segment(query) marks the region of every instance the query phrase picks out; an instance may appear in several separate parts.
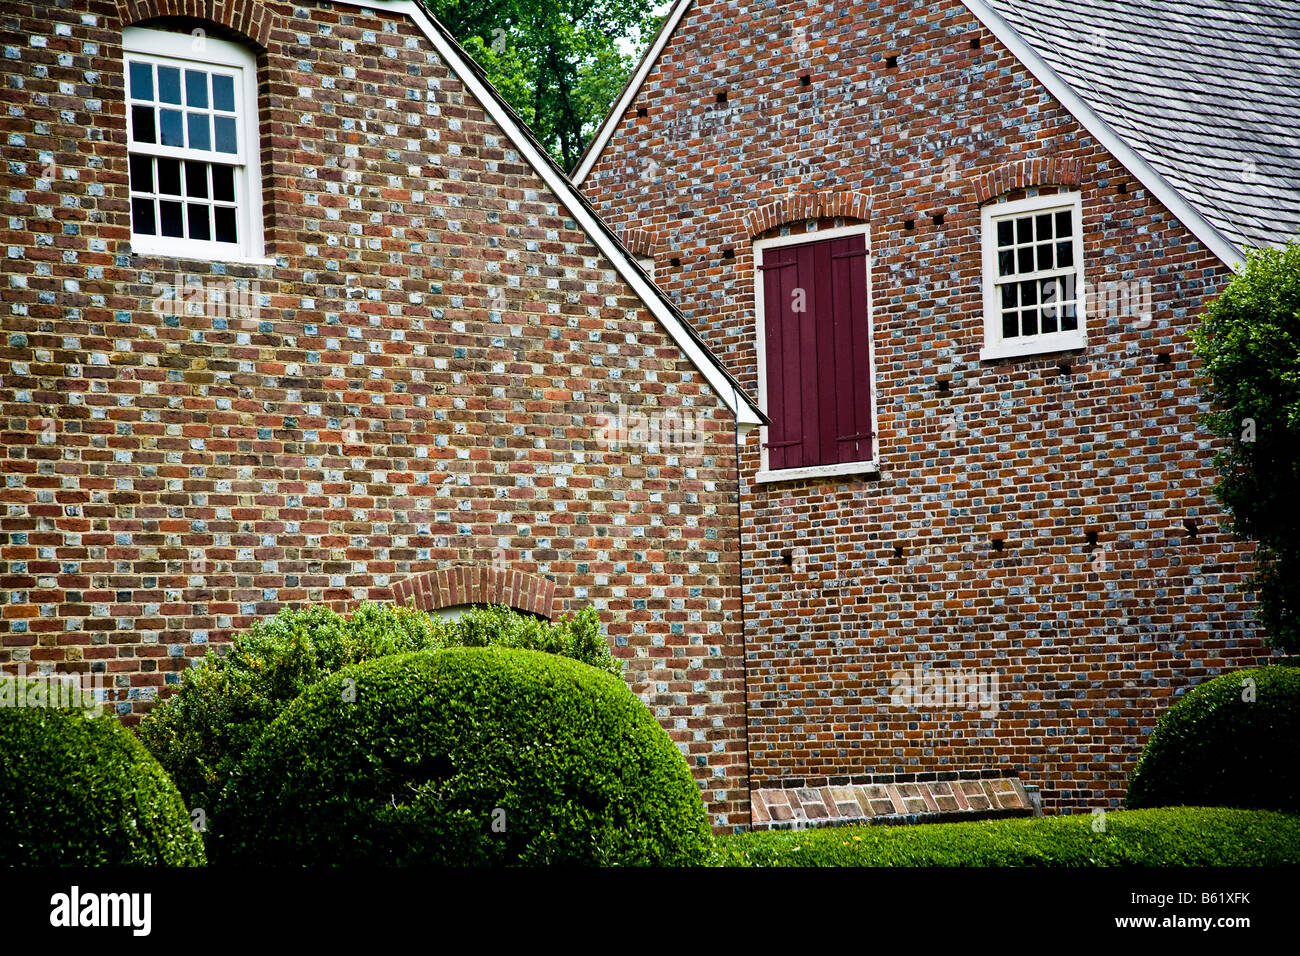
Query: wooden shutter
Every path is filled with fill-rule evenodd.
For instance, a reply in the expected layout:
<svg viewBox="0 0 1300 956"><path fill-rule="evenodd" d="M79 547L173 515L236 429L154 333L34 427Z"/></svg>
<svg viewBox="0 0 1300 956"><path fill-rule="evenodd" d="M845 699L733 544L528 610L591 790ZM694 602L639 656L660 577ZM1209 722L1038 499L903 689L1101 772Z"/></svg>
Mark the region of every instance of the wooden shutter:
<svg viewBox="0 0 1300 956"><path fill-rule="evenodd" d="M867 306L866 237L861 234L764 250L762 272L768 416L772 419L768 441L769 469L774 470L868 460L872 458L870 367ZM794 311L801 296L804 311Z"/></svg>

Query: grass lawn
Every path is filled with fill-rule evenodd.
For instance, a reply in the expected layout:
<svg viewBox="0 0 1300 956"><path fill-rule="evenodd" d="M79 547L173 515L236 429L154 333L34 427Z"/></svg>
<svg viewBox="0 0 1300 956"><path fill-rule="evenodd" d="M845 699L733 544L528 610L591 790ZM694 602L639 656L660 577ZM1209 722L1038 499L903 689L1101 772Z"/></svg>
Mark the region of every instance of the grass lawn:
<svg viewBox="0 0 1300 956"><path fill-rule="evenodd" d="M1227 866L1294 865L1300 862L1300 816L1263 811L1181 807L1159 809L1106 812L1104 817L1087 815L1059 816L904 826L864 826L752 832L718 837L712 863L721 866L1057 866Z"/></svg>

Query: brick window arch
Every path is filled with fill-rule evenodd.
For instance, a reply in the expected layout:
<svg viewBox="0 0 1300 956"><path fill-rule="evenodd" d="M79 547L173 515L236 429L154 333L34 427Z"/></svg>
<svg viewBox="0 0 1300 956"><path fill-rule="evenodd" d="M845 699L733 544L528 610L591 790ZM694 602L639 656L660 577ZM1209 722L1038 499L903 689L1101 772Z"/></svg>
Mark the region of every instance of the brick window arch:
<svg viewBox="0 0 1300 956"><path fill-rule="evenodd" d="M393 596L396 603L431 612L471 605L501 604L548 619L552 619L555 583L544 577L495 564L467 564L440 568L405 579L393 584Z"/></svg>
<svg viewBox="0 0 1300 956"><path fill-rule="evenodd" d="M1082 180L1082 161L1057 158L1040 158L1019 160L1002 164L986 171L974 179L973 187L978 205L982 205L995 198L1017 190L1033 187L1058 186L1077 188Z"/></svg>
<svg viewBox="0 0 1300 956"><path fill-rule="evenodd" d="M268 48L273 30L279 25L280 15L258 0L244 0L234 3L223 0L116 0L120 21L124 26L141 25L153 20L187 20L186 27L204 28L204 21L231 32L255 44L260 52Z"/></svg>
<svg viewBox="0 0 1300 956"><path fill-rule="evenodd" d="M777 198L745 212L745 222L749 238L754 238L787 224L813 219L851 219L865 222L870 218L872 203L870 193L865 191L835 190L833 191L803 192Z"/></svg>

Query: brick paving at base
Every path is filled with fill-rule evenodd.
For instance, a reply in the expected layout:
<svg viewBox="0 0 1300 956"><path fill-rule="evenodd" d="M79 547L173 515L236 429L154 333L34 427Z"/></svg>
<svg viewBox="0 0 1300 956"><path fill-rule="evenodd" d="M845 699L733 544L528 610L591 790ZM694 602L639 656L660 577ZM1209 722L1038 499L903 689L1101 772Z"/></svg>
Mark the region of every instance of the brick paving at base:
<svg viewBox="0 0 1300 956"><path fill-rule="evenodd" d="M1018 778L987 778L982 779L862 784L816 787L771 787L750 791L754 828L761 829L865 823L915 823L1030 815L1034 810Z"/></svg>

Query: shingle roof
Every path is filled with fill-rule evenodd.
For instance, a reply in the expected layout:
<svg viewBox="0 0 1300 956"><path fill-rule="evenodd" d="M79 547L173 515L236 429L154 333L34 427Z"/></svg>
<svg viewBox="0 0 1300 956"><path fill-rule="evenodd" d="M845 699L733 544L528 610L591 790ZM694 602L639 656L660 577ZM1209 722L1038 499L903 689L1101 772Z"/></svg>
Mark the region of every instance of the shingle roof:
<svg viewBox="0 0 1300 956"><path fill-rule="evenodd" d="M1300 5L1294 0L978 0L994 9L1075 92L1197 211L1238 248L1279 244L1300 231Z"/></svg>

